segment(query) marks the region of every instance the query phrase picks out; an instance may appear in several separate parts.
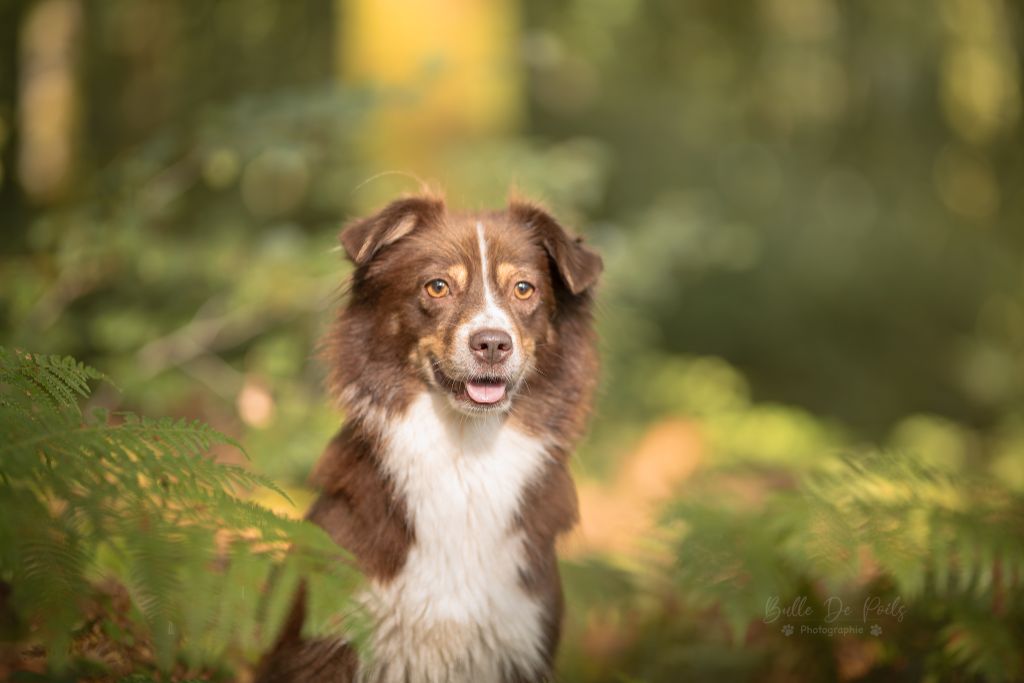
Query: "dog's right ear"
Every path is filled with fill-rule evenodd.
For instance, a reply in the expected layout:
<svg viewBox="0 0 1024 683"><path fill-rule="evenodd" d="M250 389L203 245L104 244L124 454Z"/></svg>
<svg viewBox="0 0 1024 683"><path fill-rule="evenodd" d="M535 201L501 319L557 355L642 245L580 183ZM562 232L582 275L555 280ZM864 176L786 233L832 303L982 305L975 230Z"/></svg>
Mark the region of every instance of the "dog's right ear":
<svg viewBox="0 0 1024 683"><path fill-rule="evenodd" d="M444 205L442 200L429 197L412 197L394 201L379 212L371 216L353 221L345 226L339 236L342 245L349 259L357 266L367 263L384 247L393 243L409 234L420 225L439 218L443 214Z"/></svg>

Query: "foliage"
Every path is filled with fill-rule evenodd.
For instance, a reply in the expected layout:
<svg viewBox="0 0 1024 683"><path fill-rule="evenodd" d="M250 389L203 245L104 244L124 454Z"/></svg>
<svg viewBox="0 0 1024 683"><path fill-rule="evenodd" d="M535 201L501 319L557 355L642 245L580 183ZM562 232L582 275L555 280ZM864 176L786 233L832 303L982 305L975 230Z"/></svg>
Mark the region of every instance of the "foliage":
<svg viewBox="0 0 1024 683"><path fill-rule="evenodd" d="M981 675L986 680L1015 680L1023 673L1024 586L1020 583L1024 564L1024 498L990 479L939 471L911 455L874 452L829 460L824 470L807 476L797 488L771 496L763 505L738 509L705 499L691 489L685 503L674 504L669 517L683 523L685 529L674 549L679 560L673 575L687 603L698 608L714 607L731 626L734 642L742 642L751 622L767 621L766 602L774 595L784 607L806 595L815 606L825 605L832 595L855 607L854 613L832 623L858 626L868 640L876 623L885 631L890 652L878 657L875 667L893 666L923 641L935 655L927 662L926 673L946 681L964 675ZM714 473L691 486L714 490ZM772 623L774 629L801 621L784 617ZM814 624L829 624L818 610Z"/></svg>
<svg viewBox="0 0 1024 683"><path fill-rule="evenodd" d="M888 677L936 680L1019 680L1024 674L1024 496L1018 482L1019 450L1011 469L1003 455L986 464L977 462L970 437L937 418L915 416L896 427L885 450L849 444L847 437L797 410L752 402L741 378L719 359L691 358L665 359L645 410L691 421L703 436L703 454L694 472L675 482L645 545L633 544L616 555L574 562L563 571L569 583L570 643L562 664L570 680L602 681L614 670L629 680L654 682L681 680L875 680ZM657 388L674 381L672 392Z"/></svg>
<svg viewBox="0 0 1024 683"><path fill-rule="evenodd" d="M238 466L216 462L205 454L220 445L238 446L234 441L199 421L148 418L96 410L84 416L78 404L90 395L89 380L104 379L102 374L70 358L36 355L0 347L0 464L0 505L5 510L0 526L0 576L12 586L16 613L46 646L51 666L58 671L67 665L73 639L80 630L97 581L114 578L128 588L133 618L151 644L155 667L167 671L180 659L191 668L250 659L269 645L286 616L299 581L309 582L314 614L323 604L352 612L346 628L354 628L357 611L349 599L359 580L349 560L317 526L280 516L241 497L259 487L285 495L272 481ZM323 618L308 626L323 633L341 626Z"/></svg>
<svg viewBox="0 0 1024 683"><path fill-rule="evenodd" d="M386 18L390 5L369 0L227 0L201 8L184 3L6 1L0 8L0 279L0 343L81 358L119 380L120 393L101 383L89 403L111 411L77 418L101 440L208 422L246 445L252 470L268 477L301 505L312 495L304 480L340 419L322 393L311 351L347 268L333 250L341 222L427 180L439 182L457 206L496 206L511 184L541 198L600 249L606 266L598 296L604 384L591 437L575 459L580 491L602 486L619 497L611 522L652 508L670 512L623 543L586 544L565 565L568 618L559 667L568 681L921 679L994 680L1019 667L1012 628L1020 629L1019 578L1020 497L1024 492L1024 297L1020 281L1024 118L1021 82L1021 4L999 0L906 0L901 3L765 0L750 5L702 0L493 0L486 15L440 4L437 25L409 27ZM905 622L880 621L882 636L788 636L762 622L766 590L819 601L834 591L851 604L870 594L907 601ZM37 44L28 40L30 19L59 9L78 14L80 39L59 46L74 100L68 114L27 86L54 82L57 63L29 61L64 35L48 20ZM52 136L74 170L63 196L31 196L22 180L21 144ZM657 442L654 462L668 473L695 464L682 480L653 469L660 499L638 497L630 461L665 422L692 436L693 443ZM100 573L160 582L132 558L161 550L108 549L104 539L85 560L90 587ZM240 568L272 559L244 533L201 550L219 567L233 553ZM379 74L421 73L401 86L353 78L352 53L362 47ZM515 99L499 126L476 118L494 85ZM139 537L139 520L119 497L103 521L125 536ZM256 501L277 510L282 498L269 488L230 478ZM129 422L124 411L188 416L186 423ZM194 613L193 590L147 608ZM510 62L478 69L484 43ZM210 533L214 518L197 508L187 524ZM192 546L162 526L160 548ZM49 492L45 529L65 514ZM191 625L183 619L174 644L187 654ZM247 644L232 642L225 667L243 659ZM438 36L458 50L435 54ZM195 586L222 576L200 571ZM213 620L228 608L209 600Z"/></svg>

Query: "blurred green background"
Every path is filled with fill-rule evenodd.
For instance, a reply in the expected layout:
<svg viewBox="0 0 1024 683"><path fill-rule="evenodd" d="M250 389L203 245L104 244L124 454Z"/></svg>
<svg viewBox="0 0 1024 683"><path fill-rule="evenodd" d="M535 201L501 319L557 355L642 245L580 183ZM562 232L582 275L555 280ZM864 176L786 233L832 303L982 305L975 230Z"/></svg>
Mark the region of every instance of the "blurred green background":
<svg viewBox="0 0 1024 683"><path fill-rule="evenodd" d="M314 352L349 269L335 245L340 224L426 182L442 188L453 206L500 206L511 187L543 201L605 255L598 316L604 354L602 389L590 437L575 459L584 520L565 548L570 614L560 668L566 680L972 680L1020 674L1021 578L992 580L967 597L912 588L877 548L879 572L863 556L863 543L817 529L810 508L773 503L853 452L901 453L957 482L985 481L998 488L977 500L1008 500L990 528L1004 531L992 571L1019 549L1024 485L1024 142L1024 6L1012 0L763 0L729 3L707 0L219 0L4 0L0 11L0 344L79 357L114 377L121 390L104 389L97 401L109 407L202 418L244 442L256 470L273 476L303 504L311 499L305 476L343 417L328 404ZM882 637L789 637L760 618L770 594L868 594L878 579L913 605L907 622L881 621ZM715 568L716 551L744 553L745 572L693 575L694 566ZM816 562L847 555L860 562L847 574ZM799 561L813 537L836 547ZM971 495L956 487L957 510L973 511ZM792 578L759 585L758 570Z"/></svg>

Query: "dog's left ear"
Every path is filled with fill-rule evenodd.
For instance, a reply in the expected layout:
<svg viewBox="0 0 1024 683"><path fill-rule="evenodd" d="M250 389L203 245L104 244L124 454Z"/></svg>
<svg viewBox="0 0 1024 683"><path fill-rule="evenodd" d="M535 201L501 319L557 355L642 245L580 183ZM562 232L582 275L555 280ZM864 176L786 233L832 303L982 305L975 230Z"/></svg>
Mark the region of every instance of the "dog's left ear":
<svg viewBox="0 0 1024 683"><path fill-rule="evenodd" d="M411 197L403 199L396 200L374 215L354 221L345 226L338 237L349 258L357 267L370 261L382 248L395 242L409 234L422 223L440 218L444 210L443 200L432 197Z"/></svg>
<svg viewBox="0 0 1024 683"><path fill-rule="evenodd" d="M571 236L552 216L542 209L529 203L515 201L509 205L509 212L513 220L526 225L536 232L541 243L556 266L559 276L572 294L578 295L590 289L596 282L603 269L602 257L582 243L582 238Z"/></svg>

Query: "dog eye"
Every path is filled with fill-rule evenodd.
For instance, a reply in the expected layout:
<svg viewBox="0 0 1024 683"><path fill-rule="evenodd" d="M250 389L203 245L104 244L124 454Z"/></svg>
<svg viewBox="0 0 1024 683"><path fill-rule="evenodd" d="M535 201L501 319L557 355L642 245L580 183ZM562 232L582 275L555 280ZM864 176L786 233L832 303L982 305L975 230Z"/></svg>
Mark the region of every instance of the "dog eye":
<svg viewBox="0 0 1024 683"><path fill-rule="evenodd" d="M521 300L525 300L531 297L535 291L535 287L530 283L525 281L521 281L516 283L514 290L515 297Z"/></svg>
<svg viewBox="0 0 1024 683"><path fill-rule="evenodd" d="M430 281L426 284L425 288L429 296L433 298L441 298L445 296L449 293L449 285L444 279L435 279Z"/></svg>

